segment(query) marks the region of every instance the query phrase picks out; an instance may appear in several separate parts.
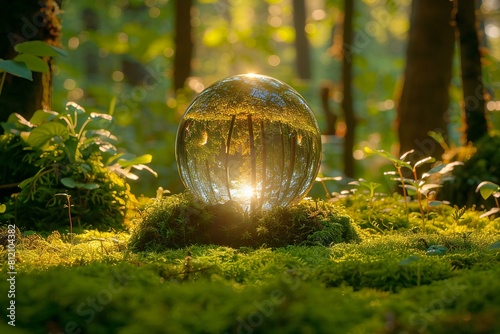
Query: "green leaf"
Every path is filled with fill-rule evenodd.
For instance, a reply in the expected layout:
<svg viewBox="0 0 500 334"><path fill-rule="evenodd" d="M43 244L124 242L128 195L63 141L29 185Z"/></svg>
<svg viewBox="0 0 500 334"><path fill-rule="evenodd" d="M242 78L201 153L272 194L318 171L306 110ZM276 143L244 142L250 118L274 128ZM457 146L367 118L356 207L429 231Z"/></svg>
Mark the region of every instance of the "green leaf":
<svg viewBox="0 0 500 334"><path fill-rule="evenodd" d="M53 57L58 55L65 56L68 54L65 51L61 49L48 44L42 41L29 41L27 42L20 43L14 46L14 50L20 53L28 54L36 56L45 57L43 56Z"/></svg>
<svg viewBox="0 0 500 334"><path fill-rule="evenodd" d="M81 156L81 153L78 148L78 141L75 137L71 137L65 140L64 141L64 149L68 158L72 164L73 163L74 163L77 158Z"/></svg>
<svg viewBox="0 0 500 334"><path fill-rule="evenodd" d="M42 59L36 56L29 54L18 54L14 59L14 61L24 63L29 69L30 70L34 72L40 72L45 73L49 72L49 67L47 63Z"/></svg>
<svg viewBox="0 0 500 334"><path fill-rule="evenodd" d="M408 155L414 152L413 148L412 150L410 150L402 154L399 159L403 161L405 160Z"/></svg>
<svg viewBox="0 0 500 334"><path fill-rule="evenodd" d="M489 216L497 213L500 212L500 208L496 207L491 208L488 212L487 210L487 212L482 214L481 216L480 214L480 218L488 217Z"/></svg>
<svg viewBox="0 0 500 334"><path fill-rule="evenodd" d="M400 261L399 264L401 266L405 266L418 261L419 259L419 257L415 255L412 255Z"/></svg>
<svg viewBox="0 0 500 334"><path fill-rule="evenodd" d="M446 205L447 203L444 201L430 201L429 204L429 206L433 207L442 205Z"/></svg>
<svg viewBox="0 0 500 334"><path fill-rule="evenodd" d="M422 174L422 178L425 178L431 175L438 173L443 175L452 172L456 166L463 165L464 165L464 163L459 161L456 161L451 163L445 164L441 164L437 166L434 167L425 173Z"/></svg>
<svg viewBox="0 0 500 334"><path fill-rule="evenodd" d="M41 124L52 120L53 119L57 117L58 113L56 112L51 111L37 110L30 119L30 123L36 125L41 125Z"/></svg>
<svg viewBox="0 0 500 334"><path fill-rule="evenodd" d="M134 166L132 165L146 164L151 162L152 160L152 155L150 154L145 154L141 156L135 157L133 155L127 154L123 154L118 161L121 167L125 167L123 168Z"/></svg>
<svg viewBox="0 0 500 334"><path fill-rule="evenodd" d="M99 184L93 183L84 184L78 183L78 187L85 189L92 190L99 188Z"/></svg>
<svg viewBox="0 0 500 334"><path fill-rule="evenodd" d="M477 186L476 191L477 192L479 191L484 200L485 199L489 198L492 194L497 192L500 191L500 187L496 184L492 182L488 181L483 181Z"/></svg>
<svg viewBox="0 0 500 334"><path fill-rule="evenodd" d="M112 120L104 118L96 117L94 117L94 113L92 113L90 120L87 124L86 126L86 130L107 130L112 128L113 124Z"/></svg>
<svg viewBox="0 0 500 334"><path fill-rule="evenodd" d="M72 189L73 188L78 188L91 190L99 188L99 185L95 183L84 183L76 182L74 179L70 178L62 178L61 181L62 184L67 187Z"/></svg>
<svg viewBox="0 0 500 334"><path fill-rule="evenodd" d="M31 147L36 148L40 148L46 144L50 140L55 137L60 137L64 141L69 138L69 133L67 127L60 123L56 122L48 122L50 123L45 123L33 129L30 134L27 142Z"/></svg>
<svg viewBox="0 0 500 334"><path fill-rule="evenodd" d="M436 159L433 157L429 157L431 156L427 157L418 161L414 164L414 167L415 169L420 166L426 163L431 163L435 161Z"/></svg>
<svg viewBox="0 0 500 334"><path fill-rule="evenodd" d="M65 186L69 188L75 188L76 186L76 182L71 178L62 178L61 181L61 183Z"/></svg>
<svg viewBox="0 0 500 334"><path fill-rule="evenodd" d="M498 241L497 241L489 246L488 248L489 250L498 249L500 248L500 240Z"/></svg>
<svg viewBox="0 0 500 334"><path fill-rule="evenodd" d="M442 185L438 184L434 184L430 183L432 184L425 184L420 187L420 192L424 194L427 194L430 190L435 189L442 187Z"/></svg>
<svg viewBox="0 0 500 334"><path fill-rule="evenodd" d="M407 152L402 155L400 159L397 158L391 154L383 150L373 150L369 147L365 147L364 149L367 154L375 154L392 162L397 168L405 167L409 169L412 169L411 165L403 160L409 154L413 152L413 150Z"/></svg>
<svg viewBox="0 0 500 334"><path fill-rule="evenodd" d="M27 121L23 116L17 113L13 113L9 115L7 122L3 122L1 123L2 127L5 131L5 132L9 132L15 134L15 135L19 135L21 131L31 131L31 129L35 127L34 126L31 122Z"/></svg>
<svg viewBox="0 0 500 334"><path fill-rule="evenodd" d="M432 255L430 256L439 255L444 255L448 251L447 247L446 247L442 245L431 245L426 252L426 255Z"/></svg>
<svg viewBox="0 0 500 334"><path fill-rule="evenodd" d="M76 103L74 102L68 102L66 105L66 110L70 113L83 114L87 113L86 112L85 109Z"/></svg>
<svg viewBox="0 0 500 334"><path fill-rule="evenodd" d="M12 60L6 60L0 59L0 70L25 79L32 81L32 73L26 65L25 63Z"/></svg>
<svg viewBox="0 0 500 334"><path fill-rule="evenodd" d="M131 166L135 169L140 170L146 170L148 171L156 177L159 175L151 168L150 167L143 164L139 164L137 165Z"/></svg>

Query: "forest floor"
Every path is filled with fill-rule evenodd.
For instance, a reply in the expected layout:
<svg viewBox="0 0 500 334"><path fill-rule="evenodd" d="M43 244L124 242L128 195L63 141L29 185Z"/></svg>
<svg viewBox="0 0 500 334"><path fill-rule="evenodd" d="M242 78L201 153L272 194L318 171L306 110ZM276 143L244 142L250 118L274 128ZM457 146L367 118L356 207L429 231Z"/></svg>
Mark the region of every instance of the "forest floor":
<svg viewBox="0 0 500 334"><path fill-rule="evenodd" d="M351 218L360 238L355 241L334 243L327 246L313 245L297 245L282 247L231 247L212 245L196 245L175 249L133 250L130 232L101 232L93 230L74 235L56 232L44 236L34 233L15 233L15 261L11 261L7 229L3 229L1 235L2 278L0 285L3 314L0 326L1 333L402 333L500 333L500 218L480 217L484 213L473 209L465 210L443 205L426 212L423 219L416 203L412 203L407 213L397 197L369 200L359 197L339 204Z"/></svg>

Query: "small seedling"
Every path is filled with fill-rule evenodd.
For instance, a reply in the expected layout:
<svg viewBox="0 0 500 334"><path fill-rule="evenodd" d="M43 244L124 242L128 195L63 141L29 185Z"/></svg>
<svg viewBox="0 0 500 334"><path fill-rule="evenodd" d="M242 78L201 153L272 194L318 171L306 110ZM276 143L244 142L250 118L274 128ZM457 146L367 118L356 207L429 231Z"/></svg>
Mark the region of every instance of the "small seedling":
<svg viewBox="0 0 500 334"><path fill-rule="evenodd" d="M466 207L459 208L458 206L454 206L455 211L453 212L452 217L454 220L455 225L459 225L458 224L461 219L463 219L463 215L464 215L466 211Z"/></svg>
<svg viewBox="0 0 500 334"><path fill-rule="evenodd" d="M361 178L356 181L349 182L349 185L355 185L361 187L367 188L369 192L369 204L370 212L369 217L370 223L376 227L371 221L372 212L373 212L374 205L373 205L375 197L375 191L379 186L380 188L381 184L374 182L368 181L364 179Z"/></svg>
<svg viewBox="0 0 500 334"><path fill-rule="evenodd" d="M65 196L67 201L67 203L64 207L68 209L68 214L70 226L70 232L71 244L73 244L73 238L72 225L71 204L71 195L70 195L66 193L57 193L56 196Z"/></svg>
<svg viewBox="0 0 500 334"><path fill-rule="evenodd" d="M416 162L413 166L404 160L415 150L411 150L406 152L398 158L383 150L373 150L365 146L365 152L378 155L392 162L396 169L399 177L393 179L400 182L402 188L407 219L409 215L407 203L407 190L414 190L417 195L420 210L422 218L422 228L425 228L425 223L426 215L425 215L422 203L422 195L426 197L430 190L440 186L439 185L431 184L425 184L425 181L418 179L417 172L417 168L426 163L431 163L436 160L432 157L427 157ZM413 180L404 177L403 172L403 168L409 169L413 175ZM385 173L389 175L394 173Z"/></svg>
<svg viewBox="0 0 500 334"><path fill-rule="evenodd" d="M425 229L425 224L428 217L430 207L449 203L435 200L436 194L435 189L441 187L440 183L444 180L447 175L452 171L455 166L463 163L459 162L455 162L447 164L441 164L424 173L420 179L418 177L417 168L427 163L431 163L435 162L435 158L431 157L424 158L416 162L413 166L404 160L415 150L406 151L399 159L384 150L375 150L365 147L365 151L370 154L376 154L392 162L397 170L397 176L393 180L400 182L403 192L407 219L409 215L407 204L407 193L412 192L416 194L422 219L422 229ZM403 168L409 169L412 173L413 179L403 177ZM426 198L426 209L424 212L423 199ZM395 175L396 173L387 171L386 175Z"/></svg>

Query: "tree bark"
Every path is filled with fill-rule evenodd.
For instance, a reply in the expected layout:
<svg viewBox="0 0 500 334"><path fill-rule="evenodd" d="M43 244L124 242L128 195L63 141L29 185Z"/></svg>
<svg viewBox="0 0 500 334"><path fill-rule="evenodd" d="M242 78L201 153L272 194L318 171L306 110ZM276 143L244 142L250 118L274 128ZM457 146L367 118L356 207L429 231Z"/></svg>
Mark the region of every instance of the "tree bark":
<svg viewBox="0 0 500 334"><path fill-rule="evenodd" d="M353 178L354 176L354 162L353 153L356 121L353 108L352 85L352 52L351 52L353 36L353 27L354 1L350 0L344 0L344 16L342 58L342 73L343 95L342 106L346 128L344 139L344 150L343 154L344 170L345 176Z"/></svg>
<svg viewBox="0 0 500 334"><path fill-rule="evenodd" d="M0 59L11 59L17 54L14 49L15 45L22 42L34 40L40 40L55 46L60 46L61 26L58 16L60 1L50 0L41 0L37 1L12 1L7 8L3 8L0 19ZM32 81L7 74L0 98L0 121L6 121L11 113L16 112L29 119L37 109L50 109L51 105L52 73L38 73L34 72ZM51 59L46 57L50 69ZM4 131L0 128L0 133Z"/></svg>
<svg viewBox="0 0 500 334"><path fill-rule="evenodd" d="M192 0L176 0L175 27L175 33L174 40L176 48L174 58L174 90L176 91L183 88L186 80L191 74L191 62L193 50L193 43L191 29L192 31L191 22L191 17L190 13L192 5Z"/></svg>
<svg viewBox="0 0 500 334"><path fill-rule="evenodd" d="M92 50L86 50L84 57L85 61L86 75L90 78L94 79L98 77L99 73L99 60L97 54L97 50L93 48ZM94 9L89 8L84 9L82 14L83 22L83 30L88 31L94 32L98 30L99 26L99 18L97 14Z"/></svg>
<svg viewBox="0 0 500 334"><path fill-rule="evenodd" d="M295 38L296 62L297 73L300 79L310 79L311 77L310 51L309 42L307 38L305 30L306 20L306 15L305 0L293 0L293 19L296 37Z"/></svg>
<svg viewBox="0 0 500 334"><path fill-rule="evenodd" d="M398 107L398 133L400 145L400 155L414 148L415 152L409 158L412 163L430 155L440 160L443 151L442 147L432 138L428 135L429 131L439 132L447 139L447 113L449 105L449 88L452 75L452 63L455 37L453 28L450 23L453 3L449 1L433 0L413 0L407 51L407 57L403 88Z"/></svg>
<svg viewBox="0 0 500 334"><path fill-rule="evenodd" d="M337 115L331 109L329 102L330 98L330 94L331 88L325 84L320 88L320 94L321 104L324 112L327 125L326 130L322 134L329 135L335 135L336 131Z"/></svg>
<svg viewBox="0 0 500 334"><path fill-rule="evenodd" d="M471 142L475 143L481 138L487 134L487 122L485 114L485 91L482 80L482 73L480 47L475 11L476 13L475 1L471 0L456 0L456 32L460 47L461 70L463 97L463 110L465 122L465 139L466 143Z"/></svg>

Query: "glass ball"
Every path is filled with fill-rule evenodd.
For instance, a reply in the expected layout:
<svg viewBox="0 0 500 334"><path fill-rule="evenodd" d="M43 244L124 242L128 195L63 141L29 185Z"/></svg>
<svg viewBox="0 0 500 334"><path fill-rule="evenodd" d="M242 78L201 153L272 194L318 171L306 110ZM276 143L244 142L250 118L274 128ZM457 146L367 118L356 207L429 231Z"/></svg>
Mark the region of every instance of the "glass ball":
<svg viewBox="0 0 500 334"><path fill-rule="evenodd" d="M319 170L321 155L321 138L319 128L313 113L302 96L287 84L268 76L252 74L244 74L226 78L215 83L201 92L184 113L178 129L176 141L176 158L180 175L185 186L202 201L211 204L223 204L229 201L237 201L245 211L268 210L275 206L286 206L303 198L311 188Z"/></svg>

